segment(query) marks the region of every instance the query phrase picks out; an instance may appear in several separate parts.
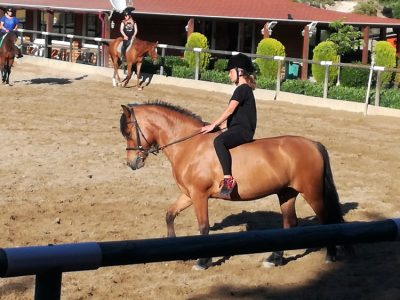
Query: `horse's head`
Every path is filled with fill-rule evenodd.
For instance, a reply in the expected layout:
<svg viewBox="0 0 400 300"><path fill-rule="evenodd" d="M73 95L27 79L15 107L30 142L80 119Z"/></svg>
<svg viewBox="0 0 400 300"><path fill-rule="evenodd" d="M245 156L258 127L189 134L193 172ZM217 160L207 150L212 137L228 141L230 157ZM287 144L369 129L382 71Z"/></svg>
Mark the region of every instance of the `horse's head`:
<svg viewBox="0 0 400 300"><path fill-rule="evenodd" d="M5 58L12 58L16 56L17 55L17 51L14 45L17 39L17 37L15 33L14 32L10 32L3 36L2 46L1 44L1 49L0 49L2 53Z"/></svg>
<svg viewBox="0 0 400 300"><path fill-rule="evenodd" d="M158 56L157 52L158 42L154 42L156 43L152 43L152 45L148 53L152 60L154 65L157 64L158 60Z"/></svg>
<svg viewBox="0 0 400 300"><path fill-rule="evenodd" d="M127 140L127 164L132 170L136 170L142 168L147 157L150 151L152 144L150 139L151 135L143 131L145 127L144 126L140 127L133 107L122 105L123 111L120 120L120 130L122 134Z"/></svg>

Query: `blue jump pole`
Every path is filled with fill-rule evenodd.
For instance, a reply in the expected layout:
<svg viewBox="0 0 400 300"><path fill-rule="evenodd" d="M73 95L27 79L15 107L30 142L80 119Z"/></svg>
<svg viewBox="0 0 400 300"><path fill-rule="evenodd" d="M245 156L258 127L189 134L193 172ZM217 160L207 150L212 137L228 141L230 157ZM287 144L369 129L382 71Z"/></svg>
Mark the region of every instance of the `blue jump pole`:
<svg viewBox="0 0 400 300"><path fill-rule="evenodd" d="M178 260L196 259L202 257L211 257L296 249L323 247L334 244L339 245L393 241L398 240L400 236L400 219L388 219L388 220L369 222L361 222L299 227L291 229L258 230L236 233L214 234L206 236L194 236L125 241L97 242L41 246L35 246L0 249L0 277L10 277L30 275L36 275L35 300L60 299L62 272L68 272L97 269L101 267Z"/></svg>

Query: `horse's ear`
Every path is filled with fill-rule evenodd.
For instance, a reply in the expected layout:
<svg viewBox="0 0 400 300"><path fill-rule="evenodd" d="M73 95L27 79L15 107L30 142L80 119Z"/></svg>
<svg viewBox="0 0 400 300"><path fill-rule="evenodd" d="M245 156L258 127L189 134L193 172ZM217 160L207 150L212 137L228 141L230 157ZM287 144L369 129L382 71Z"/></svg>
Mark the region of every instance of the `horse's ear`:
<svg viewBox="0 0 400 300"><path fill-rule="evenodd" d="M121 105L122 109L123 109L123 113L128 117L130 117L131 113L130 109L129 107L125 105Z"/></svg>

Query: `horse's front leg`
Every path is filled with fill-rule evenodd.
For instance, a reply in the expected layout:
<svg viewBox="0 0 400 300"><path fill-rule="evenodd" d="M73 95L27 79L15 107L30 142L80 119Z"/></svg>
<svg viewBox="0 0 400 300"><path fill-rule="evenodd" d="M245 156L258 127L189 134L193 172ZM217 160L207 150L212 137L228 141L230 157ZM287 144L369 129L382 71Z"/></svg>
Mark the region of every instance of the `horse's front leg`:
<svg viewBox="0 0 400 300"><path fill-rule="evenodd" d="M195 207L195 213L198 221L199 231L201 235L208 235L209 231L209 226L208 203L208 196L204 195L200 196L198 192L195 197L192 197L192 200ZM212 258L199 258L196 263L193 267L194 270L204 270L208 268L212 265Z"/></svg>
<svg viewBox="0 0 400 300"><path fill-rule="evenodd" d="M192 200L187 196L183 194L181 194L178 198L169 208L166 214L166 220L168 235L168 237L174 237L176 236L174 226L174 221L177 215L182 211L192 205Z"/></svg>

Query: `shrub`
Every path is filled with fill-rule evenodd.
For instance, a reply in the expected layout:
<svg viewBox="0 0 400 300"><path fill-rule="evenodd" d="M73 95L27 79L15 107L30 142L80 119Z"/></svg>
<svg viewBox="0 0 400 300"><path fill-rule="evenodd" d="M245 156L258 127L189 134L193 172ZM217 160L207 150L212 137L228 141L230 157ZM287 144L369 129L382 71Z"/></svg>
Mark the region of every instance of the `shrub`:
<svg viewBox="0 0 400 300"><path fill-rule="evenodd" d="M354 87L358 87L362 86L366 87L368 83L369 75L369 69L360 68L346 67L342 67L340 73L340 82L343 86ZM355 64L361 64L361 62L352 62Z"/></svg>
<svg viewBox="0 0 400 300"><path fill-rule="evenodd" d="M322 97L323 95L323 84L315 83L307 81L305 81L304 84L304 94L310 96L318 97Z"/></svg>
<svg viewBox="0 0 400 300"><path fill-rule="evenodd" d="M204 81L209 81L218 83L222 83L229 84L230 82L227 72L223 72L215 70L206 70L201 73L201 77L200 79Z"/></svg>
<svg viewBox="0 0 400 300"><path fill-rule="evenodd" d="M172 70L172 76L175 77L181 78L194 79L195 77L195 70L189 67L181 66L174 66Z"/></svg>
<svg viewBox="0 0 400 300"><path fill-rule="evenodd" d="M380 99L380 106L388 107L398 109L400 109L400 93L398 89L385 89L381 92Z"/></svg>
<svg viewBox="0 0 400 300"><path fill-rule="evenodd" d="M188 67L189 66L187 62L187 61L182 58L178 56L165 56L163 62L164 66L167 66L172 68L176 66L184 66Z"/></svg>
<svg viewBox="0 0 400 300"><path fill-rule="evenodd" d="M285 56L285 48L282 43L275 39L271 38L263 38L258 45L256 54L260 55L271 56ZM261 76L272 79L276 77L278 65L278 62L272 59L267 59L257 58L255 61L259 68Z"/></svg>
<svg viewBox="0 0 400 300"><path fill-rule="evenodd" d="M327 61L338 62L338 57L335 44L330 41L325 41L318 44L314 49L313 54L314 52L313 59L315 61ZM312 64L312 74L315 80L319 83L323 83L325 76L325 67L318 64ZM333 83L337 76L337 67L329 66L329 83Z"/></svg>
<svg viewBox="0 0 400 300"><path fill-rule="evenodd" d="M281 88L282 91L287 92L299 94L304 94L305 85L305 81L301 80L287 80L282 83Z"/></svg>
<svg viewBox="0 0 400 300"><path fill-rule="evenodd" d="M384 41L378 41L375 46L373 52L375 60L375 64L378 66L388 67L389 68L394 68L396 65L396 51L392 45L388 42ZM385 86L389 84L392 78L393 74L393 72L388 72L384 71L386 72L382 72L381 79L381 86Z"/></svg>
<svg viewBox="0 0 400 300"><path fill-rule="evenodd" d="M360 88L341 86L333 86L329 88L328 93L328 98L342 100L346 100L358 102L364 102L365 100L366 92L366 88Z"/></svg>
<svg viewBox="0 0 400 300"><path fill-rule="evenodd" d="M209 49L208 44L207 38L202 34L197 32L193 32L189 37L187 42L185 46L187 48L194 48ZM189 67L194 68L196 67L196 52L187 50L184 53L184 58L187 62L189 66ZM200 54L200 59L199 66L200 70L205 70L208 66L211 55L210 53L202 52Z"/></svg>
<svg viewBox="0 0 400 300"><path fill-rule="evenodd" d="M216 71L225 72L226 67L227 69L228 59L221 59L221 58L217 60L214 65L214 70Z"/></svg>
<svg viewBox="0 0 400 300"><path fill-rule="evenodd" d="M259 78L258 76L256 83L257 81L257 88L264 89L275 90L276 88L276 80L271 79L261 76Z"/></svg>

